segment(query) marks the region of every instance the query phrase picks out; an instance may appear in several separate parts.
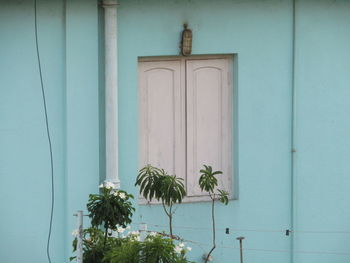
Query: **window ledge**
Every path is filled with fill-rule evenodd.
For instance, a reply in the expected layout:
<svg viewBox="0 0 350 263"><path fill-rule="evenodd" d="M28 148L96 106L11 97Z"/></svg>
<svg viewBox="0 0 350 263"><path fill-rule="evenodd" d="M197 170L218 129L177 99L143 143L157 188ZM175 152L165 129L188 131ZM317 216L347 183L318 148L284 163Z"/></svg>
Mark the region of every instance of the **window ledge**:
<svg viewBox="0 0 350 263"><path fill-rule="evenodd" d="M191 203L206 202L210 202L211 200L211 199L208 194L204 196L191 196L189 197L187 196L183 198L182 203ZM160 205L163 204L159 201L155 200L149 201L142 197L139 197L138 200L138 204L141 205ZM229 201L235 200L231 194L229 196Z"/></svg>

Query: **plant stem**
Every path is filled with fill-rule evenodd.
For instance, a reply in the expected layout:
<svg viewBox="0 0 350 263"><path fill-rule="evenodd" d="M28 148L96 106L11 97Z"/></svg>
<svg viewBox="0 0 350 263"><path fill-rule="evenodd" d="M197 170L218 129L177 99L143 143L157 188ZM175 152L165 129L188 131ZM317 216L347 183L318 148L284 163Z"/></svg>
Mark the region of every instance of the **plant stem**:
<svg viewBox="0 0 350 263"><path fill-rule="evenodd" d="M171 238L173 238L173 234L172 219L173 214L172 212L172 208L173 204L171 203L169 211L169 226L170 234Z"/></svg>
<svg viewBox="0 0 350 263"><path fill-rule="evenodd" d="M108 228L106 226L105 230L104 239L104 246L103 246L105 249L107 238L108 232Z"/></svg>
<svg viewBox="0 0 350 263"><path fill-rule="evenodd" d="M214 250L216 247L216 237L215 220L215 209L214 211L215 205L215 193L213 198L210 194L210 196L212 200L212 230L213 238L212 240L213 246L209 252L206 258L205 263L207 263L211 254Z"/></svg>
<svg viewBox="0 0 350 263"><path fill-rule="evenodd" d="M165 205L163 201L162 202L163 208L165 212L169 219L169 226L170 236L172 237L173 232L172 231L172 204L173 206L172 202L169 207L169 211L167 210Z"/></svg>
<svg viewBox="0 0 350 263"><path fill-rule="evenodd" d="M166 209L164 202L162 202L163 208L165 212L167 215L168 217L169 215L169 214L167 210Z"/></svg>

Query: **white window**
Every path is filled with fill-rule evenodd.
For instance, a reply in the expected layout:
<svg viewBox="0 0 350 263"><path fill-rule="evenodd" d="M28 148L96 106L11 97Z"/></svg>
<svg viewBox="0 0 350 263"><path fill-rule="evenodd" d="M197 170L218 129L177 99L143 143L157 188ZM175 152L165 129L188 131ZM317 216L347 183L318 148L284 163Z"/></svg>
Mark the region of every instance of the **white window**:
<svg viewBox="0 0 350 263"><path fill-rule="evenodd" d="M140 157L141 167L147 164L163 168L170 174L174 174L184 179L187 192L187 200L193 201L205 199L198 186L199 170L205 165L211 165L213 169L223 171L223 175L218 177L219 181L219 188L227 190L232 197L232 140L233 136L232 123L232 57L228 56L220 57L193 57L189 58L183 57L158 60L152 59L140 59L139 65L140 125Z"/></svg>

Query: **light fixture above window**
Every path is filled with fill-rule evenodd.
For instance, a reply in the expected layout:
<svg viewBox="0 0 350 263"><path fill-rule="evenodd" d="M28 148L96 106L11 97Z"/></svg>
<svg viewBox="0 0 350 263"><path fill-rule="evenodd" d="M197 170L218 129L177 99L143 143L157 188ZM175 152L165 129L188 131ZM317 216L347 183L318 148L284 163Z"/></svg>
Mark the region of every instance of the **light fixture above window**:
<svg viewBox="0 0 350 263"><path fill-rule="evenodd" d="M192 31L189 29L187 24L184 24L184 29L182 33L181 48L181 53L183 56L187 56L191 55L192 49Z"/></svg>

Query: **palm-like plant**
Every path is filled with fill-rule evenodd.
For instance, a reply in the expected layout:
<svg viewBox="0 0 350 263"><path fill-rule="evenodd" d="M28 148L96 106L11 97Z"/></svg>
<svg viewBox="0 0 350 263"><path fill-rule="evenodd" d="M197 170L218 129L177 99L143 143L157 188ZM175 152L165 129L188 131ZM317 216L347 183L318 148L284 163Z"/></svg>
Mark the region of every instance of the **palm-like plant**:
<svg viewBox="0 0 350 263"><path fill-rule="evenodd" d="M152 201L153 198L161 202L164 210L169 219L169 227L170 235L173 236L173 229L172 224L174 212L173 207L175 203L181 203L183 198L186 194L185 187L184 189L183 179L179 178L174 175L168 175L164 169L157 168L150 165L148 165L141 169L136 180L135 186L136 185L140 186L140 192L146 200Z"/></svg>
<svg viewBox="0 0 350 263"><path fill-rule="evenodd" d="M212 167L210 166L204 165L204 169L200 170L201 175L199 179L199 185L202 191L207 191L211 199L212 204L211 206L212 228L212 247L208 254L207 255L205 261L205 263L207 263L210 257L210 256L216 247L216 238L215 215L215 200L219 200L221 202L226 205L228 204L228 194L227 192L223 190L217 189L218 182L216 177L214 176L219 175L223 173L220 171L213 171Z"/></svg>

